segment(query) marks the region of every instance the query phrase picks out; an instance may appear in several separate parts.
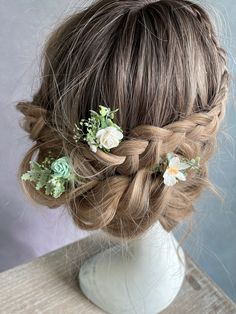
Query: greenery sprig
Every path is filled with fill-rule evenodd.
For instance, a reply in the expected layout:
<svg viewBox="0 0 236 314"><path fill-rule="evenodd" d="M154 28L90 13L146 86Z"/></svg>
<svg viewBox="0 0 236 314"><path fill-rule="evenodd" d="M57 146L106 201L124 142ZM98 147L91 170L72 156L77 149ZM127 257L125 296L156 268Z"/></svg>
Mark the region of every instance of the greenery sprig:
<svg viewBox="0 0 236 314"><path fill-rule="evenodd" d="M73 171L69 162L69 158L65 156L58 159L53 158L51 155L44 159L44 161L40 164L35 161L30 161L30 170L23 174L21 177L22 180L27 181L28 180L36 183L35 188L36 190L40 190L41 188L45 188L45 194L50 195L56 198L60 197L66 190L71 181L76 178L75 174Z"/></svg>
<svg viewBox="0 0 236 314"><path fill-rule="evenodd" d="M116 124L113 121L115 114L119 109L111 110L110 108L100 105L99 108L100 108L98 114L95 110L90 110L91 116L87 119L82 119L79 124L81 125L79 127L76 123L73 130L74 134L73 138L77 144L81 139L82 139L89 144L90 148L93 152L97 152L98 147L105 152L109 152L111 148L118 146L120 141L123 137L123 133L121 128Z"/></svg>

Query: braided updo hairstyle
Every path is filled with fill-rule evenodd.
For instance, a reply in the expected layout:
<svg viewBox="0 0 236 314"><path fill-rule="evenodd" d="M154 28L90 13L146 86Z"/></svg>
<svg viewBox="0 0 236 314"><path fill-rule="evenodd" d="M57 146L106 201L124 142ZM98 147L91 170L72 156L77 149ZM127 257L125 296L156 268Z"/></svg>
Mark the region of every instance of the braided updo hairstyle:
<svg viewBox="0 0 236 314"><path fill-rule="evenodd" d="M43 70L40 88L34 95L31 102L19 102L16 107L25 115L23 127L29 134L34 145L27 153L20 166L19 176L29 170L29 161L34 158L40 162L47 156L50 149L56 159L65 155L69 157L76 173L85 178L82 184L74 185L57 199L46 195L43 189L36 191L33 182L22 182L24 190L33 201L51 208L65 205L71 214L76 225L85 230L93 230L100 229L119 238L133 238L142 234L158 220L167 231L171 230L182 220L194 212L193 202L198 198L205 187L209 186L207 162L214 153L216 146L216 135L225 112L229 81L225 50L220 47L213 24L207 12L200 6L189 1L177 0L163 0L159 1L143 0L99 0L84 10L69 17L50 35L43 52ZM106 153L98 149L97 153L92 152L87 144L82 141L76 144L73 139L74 124L89 117L91 108L97 112L100 104L118 110L115 122L124 130L124 138L119 146ZM200 156L200 173L190 172L186 181L180 182L171 187L164 185L162 174L151 172L153 168L168 151L190 159Z"/></svg>

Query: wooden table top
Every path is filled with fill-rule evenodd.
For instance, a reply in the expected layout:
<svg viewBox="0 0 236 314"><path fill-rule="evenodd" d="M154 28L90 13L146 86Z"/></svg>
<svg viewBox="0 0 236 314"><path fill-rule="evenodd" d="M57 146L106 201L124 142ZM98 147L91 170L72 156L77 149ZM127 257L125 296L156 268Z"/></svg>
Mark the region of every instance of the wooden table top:
<svg viewBox="0 0 236 314"><path fill-rule="evenodd" d="M84 297L79 288L77 278L79 268L84 259L98 252L98 247L102 248L102 244L98 245L97 236L90 236L79 241L52 252L36 259L31 262L19 266L4 272L0 273L0 313L12 314L17 313L31 314L36 313L55 313L98 314L104 312L98 308ZM187 314L185 313L197 314L220 313L225 314L236 313L236 306L212 280L204 273L195 264L190 257L186 256L187 262L187 267L186 276L182 288L174 301L167 309L162 312L164 314Z"/></svg>

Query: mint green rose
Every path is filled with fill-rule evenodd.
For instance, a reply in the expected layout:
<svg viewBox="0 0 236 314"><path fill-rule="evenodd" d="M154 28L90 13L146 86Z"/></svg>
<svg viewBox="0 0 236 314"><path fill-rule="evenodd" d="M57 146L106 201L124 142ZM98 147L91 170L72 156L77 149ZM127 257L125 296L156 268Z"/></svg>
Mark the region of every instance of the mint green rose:
<svg viewBox="0 0 236 314"><path fill-rule="evenodd" d="M69 160L67 157L62 157L56 160L52 163L51 168L54 172L54 175L67 179L71 174L71 170Z"/></svg>

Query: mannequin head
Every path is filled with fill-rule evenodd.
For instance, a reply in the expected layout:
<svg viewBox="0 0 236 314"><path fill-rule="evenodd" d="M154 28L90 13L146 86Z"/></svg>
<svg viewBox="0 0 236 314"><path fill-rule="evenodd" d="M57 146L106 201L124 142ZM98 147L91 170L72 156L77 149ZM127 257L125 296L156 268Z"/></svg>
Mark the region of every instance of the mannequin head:
<svg viewBox="0 0 236 314"><path fill-rule="evenodd" d="M224 116L228 89L229 76L227 68L225 51L220 46L212 23L206 11L198 5L189 1L177 0L163 0L159 1L141 0L134 1L100 0L81 12L75 14L68 18L50 35L43 52L43 66L41 84L32 101L20 102L17 107L24 115L24 128L29 134L34 146L26 153L20 166L19 176L29 170L29 163L33 158L39 162L45 158L50 150L56 158L65 155L69 157L75 171L86 180L80 185L73 184L70 189L57 199L46 195L42 188L36 192L34 182L22 182L25 193L35 202L52 208L65 205L71 214L77 226L86 230L102 229L106 232L115 236L125 238L133 238L143 233L158 220L167 231L171 230L181 221L192 214L194 210L193 204L205 187L209 186L207 163L214 153L216 146L216 138L220 123ZM107 154L99 149L95 154L83 140L75 144L73 140L73 126L82 119L88 119L91 108L97 112L100 104L118 110L115 122L124 130L124 140ZM163 175L153 174L151 170L166 153L170 151L189 159L201 156L201 173L190 173L187 180L170 187L163 184Z"/></svg>

